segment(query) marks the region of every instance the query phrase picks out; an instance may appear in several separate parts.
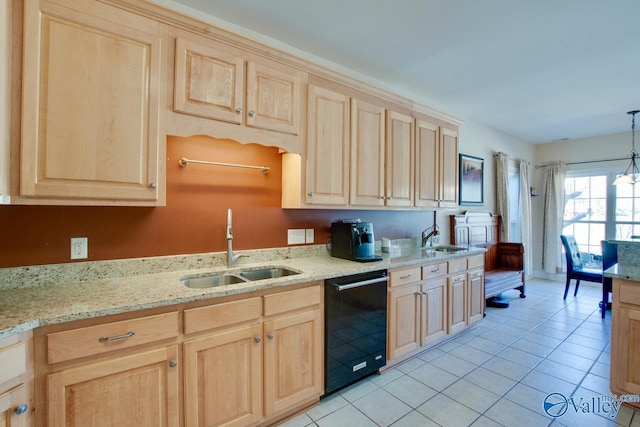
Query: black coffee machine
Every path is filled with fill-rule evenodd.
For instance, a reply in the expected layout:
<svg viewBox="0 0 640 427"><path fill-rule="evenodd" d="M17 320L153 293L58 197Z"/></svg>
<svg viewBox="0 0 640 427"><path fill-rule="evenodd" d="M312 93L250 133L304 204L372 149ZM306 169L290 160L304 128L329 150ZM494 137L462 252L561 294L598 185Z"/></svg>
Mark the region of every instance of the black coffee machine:
<svg viewBox="0 0 640 427"><path fill-rule="evenodd" d="M369 262L382 260L382 256L375 256L375 245L373 227L372 223L368 222L361 222L360 219L346 219L337 221L331 223L331 256L361 262Z"/></svg>

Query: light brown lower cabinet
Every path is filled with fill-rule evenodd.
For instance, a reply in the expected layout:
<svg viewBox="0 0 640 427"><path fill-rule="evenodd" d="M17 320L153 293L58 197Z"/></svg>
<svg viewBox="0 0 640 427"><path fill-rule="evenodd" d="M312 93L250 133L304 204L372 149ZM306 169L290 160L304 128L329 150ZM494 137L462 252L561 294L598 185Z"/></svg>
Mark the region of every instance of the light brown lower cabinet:
<svg viewBox="0 0 640 427"><path fill-rule="evenodd" d="M262 415L262 329L260 324L253 324L234 328L185 342L183 347L185 368L184 372L185 422L186 426L234 426L249 425L261 419Z"/></svg>
<svg viewBox="0 0 640 427"><path fill-rule="evenodd" d="M388 335L387 354L388 364L393 364L395 359L402 360L426 347L442 341L449 335L458 333L464 330L470 325L482 319L484 308L484 287L483 254L460 258L455 258L448 261L424 265L421 269L414 267L390 270L390 279L388 295Z"/></svg>
<svg viewBox="0 0 640 427"><path fill-rule="evenodd" d="M448 278L448 291L449 333L456 333L464 329L467 323L466 303L467 297L467 280L466 273L462 273Z"/></svg>
<svg viewBox="0 0 640 427"><path fill-rule="evenodd" d="M32 347L30 333L24 333L15 336L0 340L0 427L31 427L33 410L31 389L33 377L32 357L30 355Z"/></svg>
<svg viewBox="0 0 640 427"><path fill-rule="evenodd" d="M422 286L421 299L423 316L421 345L425 346L447 335L447 312L446 308L447 300L447 281L445 277L428 280Z"/></svg>
<svg viewBox="0 0 640 427"><path fill-rule="evenodd" d="M308 401L321 395L323 391L323 341L322 312L319 307L296 313L277 316L271 319L266 320L264 324L265 339L264 354L264 391L265 415L269 417L293 407L302 402Z"/></svg>
<svg viewBox="0 0 640 427"><path fill-rule="evenodd" d="M323 282L313 282L309 287L248 297L196 307L186 304L171 307L167 313L134 314L103 322L93 319L38 328L34 334L36 377L36 427L98 426L139 427L185 427L241 426L269 424L318 400L324 391L323 376ZM0 427L32 426L28 424L10 424L12 407L4 395L0 393ZM21 398L20 389L10 390L12 402ZM0 387L3 370L0 364Z"/></svg>
<svg viewBox="0 0 640 427"><path fill-rule="evenodd" d="M97 362L85 364L47 375L46 381L48 404L47 427L83 426L158 427L179 426L179 382L178 347L174 345Z"/></svg>
<svg viewBox="0 0 640 427"><path fill-rule="evenodd" d="M271 297L287 297L297 301L294 310L312 304L309 309L268 317L262 322L230 327L184 343L185 386L185 423L186 427L237 426L251 425L320 396L323 390L322 375L322 312L319 306L321 290L315 287L275 295ZM225 304L230 309L242 311L242 301Z"/></svg>
<svg viewBox="0 0 640 427"><path fill-rule="evenodd" d="M469 309L468 318L468 323L471 324L480 321L484 316L484 307L485 303L484 292L484 273L483 269L477 269L468 272L468 311Z"/></svg>
<svg viewBox="0 0 640 427"><path fill-rule="evenodd" d="M640 283L621 279L613 279L613 286L611 360L610 387L612 392L618 394L640 395ZM636 408L640 407L640 402L629 402Z"/></svg>

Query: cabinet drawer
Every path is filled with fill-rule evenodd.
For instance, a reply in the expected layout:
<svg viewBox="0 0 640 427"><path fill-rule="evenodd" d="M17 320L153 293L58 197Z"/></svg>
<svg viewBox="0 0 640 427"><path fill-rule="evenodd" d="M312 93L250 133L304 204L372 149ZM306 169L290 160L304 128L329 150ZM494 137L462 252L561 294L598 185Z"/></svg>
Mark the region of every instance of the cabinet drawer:
<svg viewBox="0 0 640 427"><path fill-rule="evenodd" d="M447 265L446 261L441 263L427 265L422 267L422 276L424 280L428 280L432 278L436 278L447 274Z"/></svg>
<svg viewBox="0 0 640 427"><path fill-rule="evenodd" d="M458 272L467 270L467 258L457 258L448 261L448 272L449 274L456 273Z"/></svg>
<svg viewBox="0 0 640 427"><path fill-rule="evenodd" d="M484 266L484 255L473 255L475 256L470 256L468 259L468 266L467 264L468 269L471 269Z"/></svg>
<svg viewBox="0 0 640 427"><path fill-rule="evenodd" d="M56 363L77 358L98 354L175 337L178 335L178 312L168 313L123 321L53 333L47 335L48 363Z"/></svg>
<svg viewBox="0 0 640 427"><path fill-rule="evenodd" d="M268 316L294 310L309 306L321 304L322 298L322 291L320 285L305 288L264 296L264 315Z"/></svg>
<svg viewBox="0 0 640 427"><path fill-rule="evenodd" d="M389 271L390 281L389 286L393 286L393 287L412 283L417 282L421 280L421 271L420 267L415 267L411 268L397 270L393 270Z"/></svg>
<svg viewBox="0 0 640 427"><path fill-rule="evenodd" d="M0 350L0 384L1 384L11 379L22 375L26 370L26 352L24 343L20 342Z"/></svg>
<svg viewBox="0 0 640 427"><path fill-rule="evenodd" d="M260 297L254 297L226 303L192 309L185 310L184 315L184 328L185 334L189 334L206 330L233 325L259 318L262 312L262 302Z"/></svg>
<svg viewBox="0 0 640 427"><path fill-rule="evenodd" d="M635 305L640 305L640 285L636 282L632 282L624 280L620 280L619 302L623 303Z"/></svg>

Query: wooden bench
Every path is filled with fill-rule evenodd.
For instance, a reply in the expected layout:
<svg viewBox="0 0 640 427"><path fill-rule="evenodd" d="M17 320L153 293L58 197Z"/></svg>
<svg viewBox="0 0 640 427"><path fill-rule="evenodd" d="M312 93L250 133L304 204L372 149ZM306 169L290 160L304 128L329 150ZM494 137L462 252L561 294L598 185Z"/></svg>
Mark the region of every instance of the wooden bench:
<svg viewBox="0 0 640 427"><path fill-rule="evenodd" d="M523 255L524 251L522 243L499 242L499 229L500 217L489 212L477 212L469 211L461 215L451 215L450 228L452 244L457 245L471 245L485 248L485 298L490 298L510 289L516 289L520 291L520 298L525 298L525 284Z"/></svg>

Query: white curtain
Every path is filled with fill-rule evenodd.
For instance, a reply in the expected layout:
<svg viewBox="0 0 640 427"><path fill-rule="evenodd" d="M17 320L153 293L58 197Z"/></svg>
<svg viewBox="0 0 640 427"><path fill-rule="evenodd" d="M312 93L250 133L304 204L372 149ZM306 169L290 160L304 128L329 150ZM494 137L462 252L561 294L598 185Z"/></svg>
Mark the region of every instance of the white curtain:
<svg viewBox="0 0 640 427"><path fill-rule="evenodd" d="M531 205L531 199L529 179L529 165L527 161L521 159L519 166L520 180L519 178L520 185L519 198L521 225L521 235L524 248L524 269L526 278L530 277L532 273L532 265L533 261L531 215L532 210Z"/></svg>
<svg viewBox="0 0 640 427"><path fill-rule="evenodd" d="M496 159L496 191L497 213L501 217L500 226L500 241L506 242L510 242L510 226L509 203L509 156L504 153L500 152L495 155Z"/></svg>
<svg viewBox="0 0 640 427"><path fill-rule="evenodd" d="M545 168L544 187L543 235L542 262L542 266L545 272L555 274L561 271L562 262L561 258L562 254L561 249L560 236L562 232L562 228L564 211L564 199L565 193L564 189L566 173L566 164L563 162L548 163Z"/></svg>

